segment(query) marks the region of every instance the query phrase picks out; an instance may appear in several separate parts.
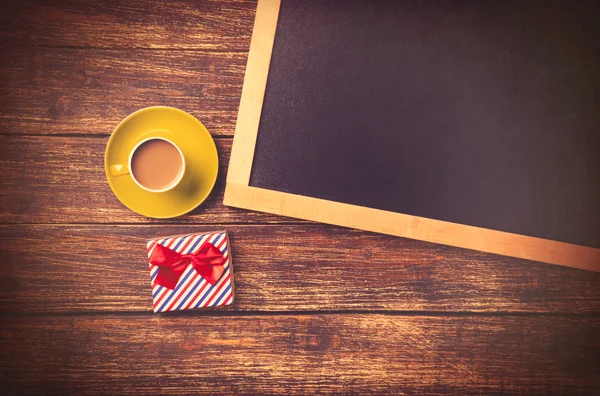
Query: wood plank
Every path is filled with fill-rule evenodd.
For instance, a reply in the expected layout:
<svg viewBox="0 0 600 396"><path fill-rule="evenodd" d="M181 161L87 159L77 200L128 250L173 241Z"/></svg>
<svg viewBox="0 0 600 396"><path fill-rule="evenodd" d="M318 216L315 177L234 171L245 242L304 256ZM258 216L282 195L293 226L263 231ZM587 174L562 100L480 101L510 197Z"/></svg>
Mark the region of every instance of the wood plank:
<svg viewBox="0 0 600 396"><path fill-rule="evenodd" d="M248 49L256 5L256 1L237 0L171 0L167 2L159 0L130 0L126 2L115 0L5 0L0 3L0 43L16 45L99 47L104 48L185 48L232 51L247 51Z"/></svg>
<svg viewBox="0 0 600 396"><path fill-rule="evenodd" d="M232 136L234 131L246 60L246 53L152 50L106 50L59 48L3 48L0 66L0 121L2 134L95 134L110 135L119 122L132 112L148 106L163 105L177 107L190 113L202 121L214 136Z"/></svg>
<svg viewBox="0 0 600 396"><path fill-rule="evenodd" d="M222 204L225 180L232 139L216 139L220 165L217 183L209 198L199 207L189 214L175 219L159 220L146 218L131 211L119 202L112 192L106 180L104 172L104 151L108 138L98 137L91 138L71 137L26 136L4 136L0 153L0 165L3 169L0 173L0 223L7 223L99 223L108 222L221 224L254 222L298 222L284 217L226 207Z"/></svg>
<svg viewBox="0 0 600 396"><path fill-rule="evenodd" d="M214 394L235 393L250 394L339 392L364 394L401 393L465 394L473 393L566 394L591 394L600 392L600 320L596 318L524 317L411 317L380 315L296 315L239 317L185 316L173 317L119 316L7 318L0 330L0 355L3 393L39 392L89 394Z"/></svg>
<svg viewBox="0 0 600 396"><path fill-rule="evenodd" d="M226 311L348 311L523 312L600 313L600 274L437 245L400 238L322 225L291 226L273 225L228 226L231 238L237 302L231 307L219 309ZM150 283L144 243L150 238L221 229L217 224L212 227L156 225L146 226L0 226L0 263L3 275L0 279L0 312L8 314L31 313L152 311Z"/></svg>

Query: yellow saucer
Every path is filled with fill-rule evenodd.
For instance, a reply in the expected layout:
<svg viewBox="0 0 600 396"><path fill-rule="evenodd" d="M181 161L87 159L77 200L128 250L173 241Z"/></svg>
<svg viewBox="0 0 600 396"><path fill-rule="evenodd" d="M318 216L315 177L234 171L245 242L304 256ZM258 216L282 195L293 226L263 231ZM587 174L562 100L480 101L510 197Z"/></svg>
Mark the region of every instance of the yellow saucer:
<svg viewBox="0 0 600 396"><path fill-rule="evenodd" d="M218 157L216 147L211 135L200 121L184 111L170 107L157 106L141 109L128 116L116 127L107 144L104 163L106 176L112 190L118 199L131 210L148 217L159 218L170 218L182 215L194 209L206 199L214 186L218 171ZM167 192L155 193L144 190L135 183L129 174L113 176L110 171L111 166L119 164L127 164L131 151L138 142L151 137L163 137L169 139L181 149L186 162L186 175L179 185Z"/></svg>

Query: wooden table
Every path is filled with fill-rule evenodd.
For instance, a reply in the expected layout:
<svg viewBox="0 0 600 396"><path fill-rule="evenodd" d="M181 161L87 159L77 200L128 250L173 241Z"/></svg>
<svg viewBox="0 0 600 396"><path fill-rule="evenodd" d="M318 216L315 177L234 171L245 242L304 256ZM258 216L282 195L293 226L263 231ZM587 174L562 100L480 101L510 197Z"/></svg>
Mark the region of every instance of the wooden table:
<svg viewBox="0 0 600 396"><path fill-rule="evenodd" d="M0 393L144 394L299 393L332 392L385 393L600 393L600 274L229 208L222 204L225 178L256 5L251 1L71 0L5 0L0 3L0 130L2 142L0 152L0 253L2 269L0 293ZM103 156L109 134L122 118L135 110L152 105L170 105L188 111L204 123L216 140L221 162L218 184L207 202L187 216L170 220L150 220L128 210L114 197L104 177ZM152 311L144 242L151 237L225 228L231 231L237 295L234 307L156 316Z"/></svg>

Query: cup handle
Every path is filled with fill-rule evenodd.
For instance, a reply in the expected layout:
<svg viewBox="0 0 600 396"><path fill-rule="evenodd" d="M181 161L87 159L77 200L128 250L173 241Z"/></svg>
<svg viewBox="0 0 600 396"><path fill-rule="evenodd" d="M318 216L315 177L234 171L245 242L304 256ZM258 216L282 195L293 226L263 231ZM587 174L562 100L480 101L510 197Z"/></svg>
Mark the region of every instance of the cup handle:
<svg viewBox="0 0 600 396"><path fill-rule="evenodd" d="M113 176L120 176L125 175L130 173L129 169L128 169L127 165L121 164L117 164L115 165L111 165L110 168L110 174Z"/></svg>

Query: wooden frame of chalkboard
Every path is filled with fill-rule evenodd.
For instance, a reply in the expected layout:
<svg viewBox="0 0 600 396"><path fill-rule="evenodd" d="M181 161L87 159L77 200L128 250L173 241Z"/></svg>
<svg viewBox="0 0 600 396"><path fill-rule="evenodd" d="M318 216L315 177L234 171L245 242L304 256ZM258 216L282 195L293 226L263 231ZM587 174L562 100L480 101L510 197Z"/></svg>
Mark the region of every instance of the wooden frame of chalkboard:
<svg viewBox="0 0 600 396"><path fill-rule="evenodd" d="M224 201L225 205L364 230L508 256L600 272L600 249L534 237L393 212L271 190L250 186L250 177L275 35L281 0L258 0L255 22L250 47L228 173Z"/></svg>

